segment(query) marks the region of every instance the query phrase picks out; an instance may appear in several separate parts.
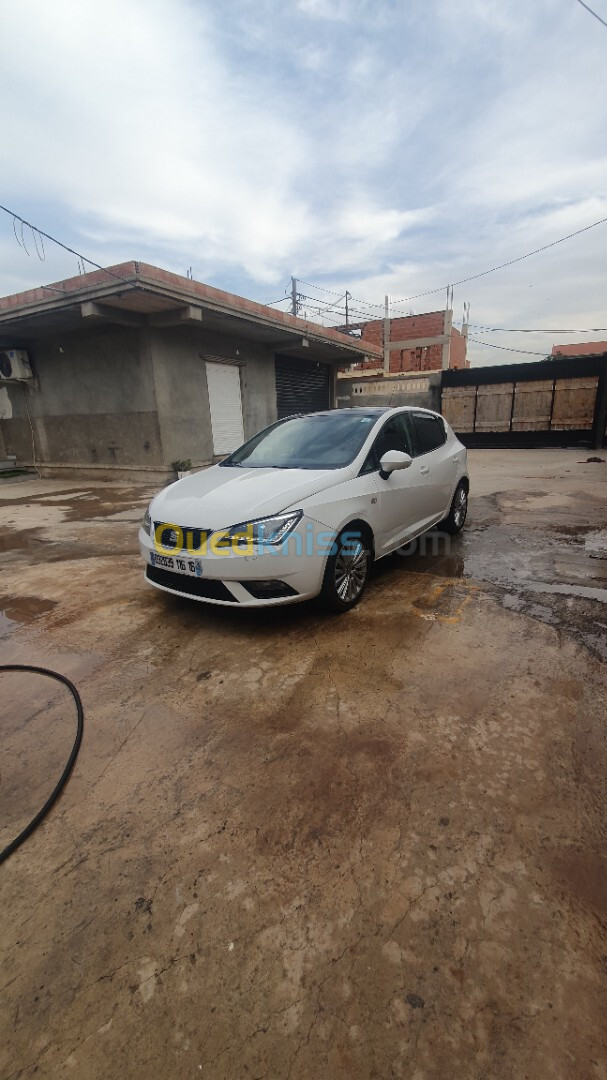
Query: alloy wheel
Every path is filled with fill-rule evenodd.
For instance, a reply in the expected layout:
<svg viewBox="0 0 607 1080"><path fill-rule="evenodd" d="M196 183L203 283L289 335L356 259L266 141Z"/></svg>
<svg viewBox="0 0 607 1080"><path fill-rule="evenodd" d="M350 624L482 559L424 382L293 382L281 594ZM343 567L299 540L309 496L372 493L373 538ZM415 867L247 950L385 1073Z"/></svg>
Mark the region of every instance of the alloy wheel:
<svg viewBox="0 0 607 1080"><path fill-rule="evenodd" d="M334 583L337 596L344 602L349 603L355 600L363 590L367 578L368 562L367 553L361 541L354 543L349 542L338 551L335 563L334 576Z"/></svg>
<svg viewBox="0 0 607 1080"><path fill-rule="evenodd" d="M458 529L462 527L465 521L467 513L467 495L465 488L461 487L456 494L453 512L453 521Z"/></svg>

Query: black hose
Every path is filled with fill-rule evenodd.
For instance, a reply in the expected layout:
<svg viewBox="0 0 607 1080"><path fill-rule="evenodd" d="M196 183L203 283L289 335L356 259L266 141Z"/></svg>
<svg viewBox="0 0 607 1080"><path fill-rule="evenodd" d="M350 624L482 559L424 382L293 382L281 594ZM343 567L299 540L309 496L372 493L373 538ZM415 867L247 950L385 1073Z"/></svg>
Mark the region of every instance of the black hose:
<svg viewBox="0 0 607 1080"><path fill-rule="evenodd" d="M69 689L75 701L77 710L77 730L75 740L66 765L56 785L41 809L17 837L0 852L0 864L6 860L34 831L47 814L59 796L72 770L80 748L83 734L84 715L82 702L78 691L72 682L65 676L50 669L29 665L9 664L0 666L0 672L13 671L28 672L46 676L62 683Z"/></svg>

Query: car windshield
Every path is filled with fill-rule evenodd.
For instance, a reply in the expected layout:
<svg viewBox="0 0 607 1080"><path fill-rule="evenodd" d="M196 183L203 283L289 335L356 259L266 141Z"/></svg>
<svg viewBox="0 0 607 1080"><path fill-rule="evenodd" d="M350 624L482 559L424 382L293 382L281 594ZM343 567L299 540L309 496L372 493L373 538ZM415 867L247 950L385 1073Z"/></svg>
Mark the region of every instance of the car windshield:
<svg viewBox="0 0 607 1080"><path fill-rule="evenodd" d="M285 420L263 431L237 450L220 464L227 467L299 469L340 469L351 463L362 447L373 425L379 417L379 412L351 411L346 410L293 417Z"/></svg>

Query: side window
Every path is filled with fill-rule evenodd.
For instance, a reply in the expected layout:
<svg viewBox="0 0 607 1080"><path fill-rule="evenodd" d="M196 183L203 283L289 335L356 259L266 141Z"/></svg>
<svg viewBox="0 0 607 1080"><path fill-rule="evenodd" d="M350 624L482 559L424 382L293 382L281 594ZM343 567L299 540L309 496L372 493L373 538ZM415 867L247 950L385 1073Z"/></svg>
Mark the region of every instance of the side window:
<svg viewBox="0 0 607 1080"><path fill-rule="evenodd" d="M410 443L408 433L401 413L388 419L380 431L376 439L375 446L375 451L378 462L384 454L391 450L395 450L406 453L411 454Z"/></svg>
<svg viewBox="0 0 607 1080"><path fill-rule="evenodd" d="M378 434L360 470L361 475L378 470L381 457L390 450L397 450L413 456L411 435L403 414L399 414L388 419Z"/></svg>
<svg viewBox="0 0 607 1080"><path fill-rule="evenodd" d="M414 429L417 454L419 456L430 452L442 446L446 441L446 432L442 421L437 417L428 414L414 413L409 417Z"/></svg>

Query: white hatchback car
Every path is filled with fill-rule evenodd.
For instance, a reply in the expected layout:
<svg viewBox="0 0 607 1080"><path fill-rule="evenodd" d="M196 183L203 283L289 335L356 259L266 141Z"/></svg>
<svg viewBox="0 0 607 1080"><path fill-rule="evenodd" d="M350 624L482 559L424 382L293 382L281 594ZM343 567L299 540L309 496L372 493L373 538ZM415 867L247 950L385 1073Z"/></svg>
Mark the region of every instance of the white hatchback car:
<svg viewBox="0 0 607 1080"><path fill-rule="evenodd" d="M345 611L357 604L365 588L372 562L400 548L436 524L451 535L460 531L466 519L469 485L466 451L442 416L419 408L370 408L362 407L288 417L266 428L220 463L169 485L152 500L139 534L147 582L163 590L210 603L253 607L297 602L320 595L332 610Z"/></svg>

